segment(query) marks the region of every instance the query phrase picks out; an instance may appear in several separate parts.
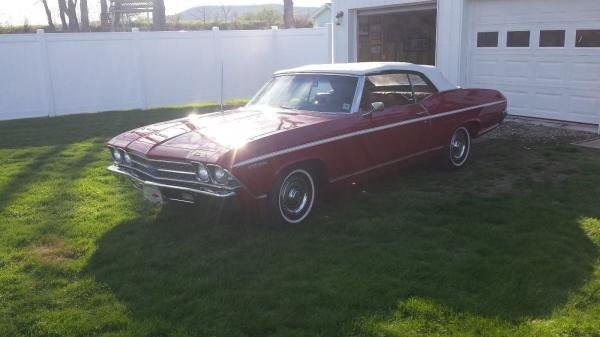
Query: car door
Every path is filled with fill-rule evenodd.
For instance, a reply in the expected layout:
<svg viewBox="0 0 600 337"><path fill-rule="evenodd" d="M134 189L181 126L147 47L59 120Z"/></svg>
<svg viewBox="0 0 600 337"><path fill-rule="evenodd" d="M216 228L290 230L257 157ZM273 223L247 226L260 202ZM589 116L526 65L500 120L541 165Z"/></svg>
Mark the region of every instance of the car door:
<svg viewBox="0 0 600 337"><path fill-rule="evenodd" d="M361 100L359 122L360 128L366 131L363 139L371 153L375 165L383 166L415 157L425 153L429 147L429 126L428 111L418 102L408 72L391 72L367 76ZM382 102L384 106L383 110L369 113L373 102Z"/></svg>

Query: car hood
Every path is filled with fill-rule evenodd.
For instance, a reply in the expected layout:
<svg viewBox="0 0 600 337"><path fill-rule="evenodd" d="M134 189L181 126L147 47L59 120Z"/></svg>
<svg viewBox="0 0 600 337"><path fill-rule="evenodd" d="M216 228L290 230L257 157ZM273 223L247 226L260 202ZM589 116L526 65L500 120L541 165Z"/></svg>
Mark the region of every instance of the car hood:
<svg viewBox="0 0 600 337"><path fill-rule="evenodd" d="M224 154L233 149L241 148L249 142L269 135L312 125L336 118L335 115L328 115L282 111L267 109L259 109L242 108L238 109L202 115L192 115L185 118L164 122L142 127L122 134L112 139L109 144L115 146L126 148L149 157L172 159L185 159L203 161L215 161Z"/></svg>

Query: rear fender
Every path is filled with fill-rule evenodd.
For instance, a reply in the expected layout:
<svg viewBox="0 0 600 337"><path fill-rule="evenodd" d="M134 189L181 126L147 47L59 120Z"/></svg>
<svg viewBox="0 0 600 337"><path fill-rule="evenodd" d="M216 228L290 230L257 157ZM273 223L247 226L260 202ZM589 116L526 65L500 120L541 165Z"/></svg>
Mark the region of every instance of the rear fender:
<svg viewBox="0 0 600 337"><path fill-rule="evenodd" d="M436 94L421 102L427 109L432 117L431 128L431 143L433 147L446 145L453 131L457 128L463 125L467 125L472 137L477 137L480 130L498 125L504 119L506 108L506 99L499 91L490 89L453 89ZM438 117L435 115L443 115Z"/></svg>

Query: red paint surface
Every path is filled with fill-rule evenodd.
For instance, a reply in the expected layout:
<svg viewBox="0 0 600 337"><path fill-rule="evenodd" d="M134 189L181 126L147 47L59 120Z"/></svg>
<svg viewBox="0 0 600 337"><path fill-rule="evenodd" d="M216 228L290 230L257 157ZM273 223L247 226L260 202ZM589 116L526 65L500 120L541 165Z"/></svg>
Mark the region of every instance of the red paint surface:
<svg viewBox="0 0 600 337"><path fill-rule="evenodd" d="M328 114L297 111L264 111L247 108L186 118L152 125L127 132L112 139L109 144L142 154L152 159L164 159L180 161L198 161L217 164L229 170L247 189L238 189L238 197L245 205L251 205L256 201L254 197L270 193L275 178L282 170L309 160L314 163L318 162L325 171L327 181L335 180L339 183L360 178L360 174L347 179L341 178L406 157L411 157L409 161L399 161L403 164L438 154L446 148L452 134L457 127L467 124L474 138L478 136L479 131L493 127L503 121L507 105L504 96L496 90L476 89L457 89L433 95L419 103L406 105L375 113L370 117L363 117L360 113L350 114ZM431 118L383 130L358 135L275 156L256 163L239 166L235 164L258 157L313 142L401 122L427 118ZM468 110L437 118L439 114L462 109ZM476 106L501 101L505 102L486 107L469 109Z"/></svg>

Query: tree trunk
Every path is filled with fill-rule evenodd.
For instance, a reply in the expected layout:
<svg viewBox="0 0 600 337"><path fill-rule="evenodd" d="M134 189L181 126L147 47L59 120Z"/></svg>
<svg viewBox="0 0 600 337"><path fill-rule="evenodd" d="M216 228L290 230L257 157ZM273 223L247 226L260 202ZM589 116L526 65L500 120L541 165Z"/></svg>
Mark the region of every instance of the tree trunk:
<svg viewBox="0 0 600 337"><path fill-rule="evenodd" d="M154 0L153 21L153 30L163 30L166 25L166 18L164 0Z"/></svg>
<svg viewBox="0 0 600 337"><path fill-rule="evenodd" d="M58 0L60 17L62 26L61 29L62 31L66 31L69 27L67 23L66 17L67 9L66 0Z"/></svg>
<svg viewBox="0 0 600 337"><path fill-rule="evenodd" d="M79 23L78 21L76 8L77 0L73 1L74 0L68 0L67 15L68 15L69 23L69 30L73 32L78 32L79 30Z"/></svg>
<svg viewBox="0 0 600 337"><path fill-rule="evenodd" d="M100 0L101 12L100 18L101 22L101 25L104 31L105 30L109 27L108 26L109 19L108 6L106 0Z"/></svg>
<svg viewBox="0 0 600 337"><path fill-rule="evenodd" d="M223 5L222 4L221 9L223 13L225 23L226 22L230 21L229 20L230 15L231 11L231 7Z"/></svg>
<svg viewBox="0 0 600 337"><path fill-rule="evenodd" d="M51 12L48 5L47 0L42 0L42 3L44 7L47 18L49 29L50 32L54 32L56 31L56 27L54 25Z"/></svg>
<svg viewBox="0 0 600 337"><path fill-rule="evenodd" d="M80 11L81 21L82 31L89 32L90 30L87 0L80 0Z"/></svg>
<svg viewBox="0 0 600 337"><path fill-rule="evenodd" d="M283 15L284 27L287 28L295 28L294 16L293 5L293 0L284 0L284 11Z"/></svg>

